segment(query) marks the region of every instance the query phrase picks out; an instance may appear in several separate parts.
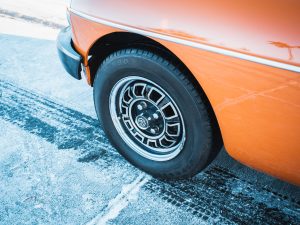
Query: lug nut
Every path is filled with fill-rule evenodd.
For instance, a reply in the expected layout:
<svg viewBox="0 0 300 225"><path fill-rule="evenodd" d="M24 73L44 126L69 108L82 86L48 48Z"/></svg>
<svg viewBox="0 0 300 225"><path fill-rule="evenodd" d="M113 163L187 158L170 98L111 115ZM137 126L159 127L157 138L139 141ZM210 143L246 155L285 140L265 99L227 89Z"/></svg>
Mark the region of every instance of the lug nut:
<svg viewBox="0 0 300 225"><path fill-rule="evenodd" d="M137 105L138 110L142 110L146 108L147 106L148 105L144 102L141 102L141 103Z"/></svg>
<svg viewBox="0 0 300 225"><path fill-rule="evenodd" d="M157 113L155 113L152 115L154 119L158 119L159 117Z"/></svg>
<svg viewBox="0 0 300 225"><path fill-rule="evenodd" d="M156 127L150 129L150 131L152 134L156 134L159 130L159 127L156 126Z"/></svg>

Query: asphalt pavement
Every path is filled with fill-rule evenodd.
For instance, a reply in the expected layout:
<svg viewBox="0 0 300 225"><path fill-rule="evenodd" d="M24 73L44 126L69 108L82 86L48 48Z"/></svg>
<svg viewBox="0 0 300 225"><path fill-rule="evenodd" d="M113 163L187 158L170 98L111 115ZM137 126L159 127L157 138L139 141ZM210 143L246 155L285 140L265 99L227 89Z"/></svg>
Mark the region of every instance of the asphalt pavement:
<svg viewBox="0 0 300 225"><path fill-rule="evenodd" d="M125 161L110 144L97 120L92 99L92 88L88 86L84 80L78 81L67 75L58 59L55 41L59 28L64 26L63 16L37 10L38 13L29 13L22 7L14 8L9 1L0 0L0 215L0 224L300 224L300 189L295 186L251 169L233 160L223 149L214 162L205 170L192 179L181 181L169 181L157 180L135 168ZM54 8L62 11L60 1L56 0ZM50 1L43 0L51 5Z"/></svg>

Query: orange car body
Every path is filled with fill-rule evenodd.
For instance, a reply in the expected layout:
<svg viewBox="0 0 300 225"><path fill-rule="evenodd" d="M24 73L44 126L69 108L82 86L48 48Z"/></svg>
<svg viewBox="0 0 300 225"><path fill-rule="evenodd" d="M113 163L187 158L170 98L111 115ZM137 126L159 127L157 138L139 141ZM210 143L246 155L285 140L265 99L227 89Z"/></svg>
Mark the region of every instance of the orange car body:
<svg viewBox="0 0 300 225"><path fill-rule="evenodd" d="M89 71L89 52L95 42L106 35L116 32L128 32L140 34L148 37L163 45L178 57L189 69L195 77L205 92L215 112L221 131L225 148L233 158L251 167L295 184L300 185L300 28L300 0L256 0L252 1L236 0L207 1L203 0L191 0L187 1L171 0L161 1L157 0L145 1L132 0L124 1L112 0L108 1L98 0L72 0L70 10L74 46L82 57L87 74L88 83L91 83L92 75Z"/></svg>

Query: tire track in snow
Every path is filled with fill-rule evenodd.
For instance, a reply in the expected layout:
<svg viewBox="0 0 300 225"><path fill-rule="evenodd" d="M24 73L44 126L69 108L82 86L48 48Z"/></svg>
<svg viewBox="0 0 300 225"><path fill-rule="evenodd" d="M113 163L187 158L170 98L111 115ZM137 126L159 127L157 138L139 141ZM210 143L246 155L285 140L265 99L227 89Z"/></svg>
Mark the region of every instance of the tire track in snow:
<svg viewBox="0 0 300 225"><path fill-rule="evenodd" d="M132 183L124 185L120 194L118 194L115 198L110 201L106 209L85 225L104 225L111 220L115 219L120 213L123 209L127 207L130 203L135 201L138 199L138 195L140 188L144 185L151 179L150 176L142 174L143 175L138 176Z"/></svg>
<svg viewBox="0 0 300 225"><path fill-rule="evenodd" d="M145 183L141 188L164 200L170 204L208 223L243 224L263 223L274 224L300 224L300 203L291 197L278 194L271 190L259 187L241 179L225 168L215 166L211 167L194 178L190 180L182 181L172 181L166 182L155 179L152 179ZM116 163L126 163L116 152L107 139L97 120L72 109L60 105L45 97L20 88L7 82L0 80L0 118L18 126L23 129L44 139L57 146L58 149L72 149L77 150L81 153L80 162L90 162L99 159L107 161L107 166ZM109 207L105 208L105 212L114 212L114 207ZM99 215L104 215L101 211Z"/></svg>
<svg viewBox="0 0 300 225"><path fill-rule="evenodd" d="M58 149L70 149L79 150L83 156L78 159L78 161L83 162L96 161L100 156L105 157L110 150L111 157L120 158L113 148L110 144L100 126L98 120L66 107L62 106L51 101L46 98L19 88L7 82L0 81L0 118L8 121L18 126L27 131L40 137L57 146Z"/></svg>
<svg viewBox="0 0 300 225"><path fill-rule="evenodd" d="M173 205L178 206L205 221L209 224L229 224L233 223L238 224L299 224L300 220L300 204L294 200L286 201L280 196L258 187L239 178L226 169L216 166L211 168L192 179L184 181L170 181L164 183L154 180L144 186L150 190L156 190L161 198L169 202Z"/></svg>

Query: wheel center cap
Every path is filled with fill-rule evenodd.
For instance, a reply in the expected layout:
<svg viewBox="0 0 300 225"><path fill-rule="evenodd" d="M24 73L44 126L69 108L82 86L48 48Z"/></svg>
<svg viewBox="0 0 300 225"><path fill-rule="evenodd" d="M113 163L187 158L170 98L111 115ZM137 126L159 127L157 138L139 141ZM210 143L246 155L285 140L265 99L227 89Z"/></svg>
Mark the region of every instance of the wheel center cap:
<svg viewBox="0 0 300 225"><path fill-rule="evenodd" d="M148 128L149 127L148 120L143 116L139 115L138 117L137 115L135 122L140 129L144 130Z"/></svg>

